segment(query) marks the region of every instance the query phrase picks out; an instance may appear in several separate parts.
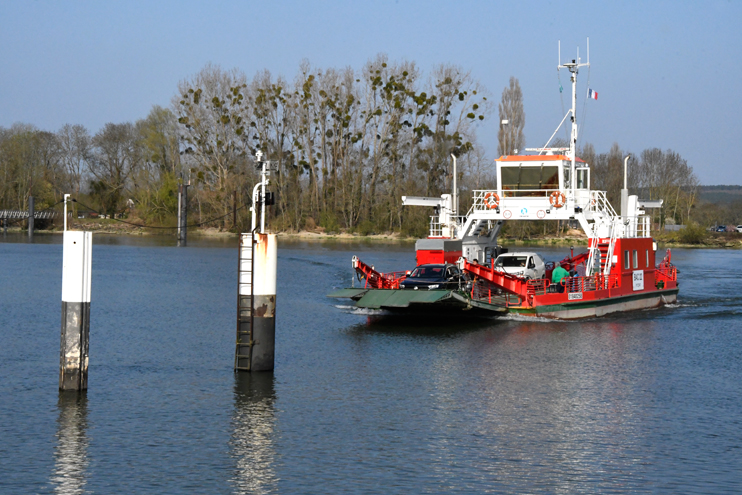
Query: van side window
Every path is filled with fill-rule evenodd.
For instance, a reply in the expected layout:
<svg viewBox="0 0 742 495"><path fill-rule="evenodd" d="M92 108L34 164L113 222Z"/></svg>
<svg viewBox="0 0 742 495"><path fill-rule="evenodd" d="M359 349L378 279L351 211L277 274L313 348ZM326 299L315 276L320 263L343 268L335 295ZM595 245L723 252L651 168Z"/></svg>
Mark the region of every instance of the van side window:
<svg viewBox="0 0 742 495"><path fill-rule="evenodd" d="M535 263L533 257L529 257L528 268L530 269L535 268Z"/></svg>

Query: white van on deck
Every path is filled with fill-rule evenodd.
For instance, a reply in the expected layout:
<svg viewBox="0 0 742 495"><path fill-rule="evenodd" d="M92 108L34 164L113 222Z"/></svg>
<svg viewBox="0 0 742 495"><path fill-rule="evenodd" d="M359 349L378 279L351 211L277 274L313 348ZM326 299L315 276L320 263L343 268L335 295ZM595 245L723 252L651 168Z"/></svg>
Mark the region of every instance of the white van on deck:
<svg viewBox="0 0 742 495"><path fill-rule="evenodd" d="M546 270L544 261L539 254L526 252L503 253L495 260L494 267L495 270L522 277L528 279L544 279Z"/></svg>

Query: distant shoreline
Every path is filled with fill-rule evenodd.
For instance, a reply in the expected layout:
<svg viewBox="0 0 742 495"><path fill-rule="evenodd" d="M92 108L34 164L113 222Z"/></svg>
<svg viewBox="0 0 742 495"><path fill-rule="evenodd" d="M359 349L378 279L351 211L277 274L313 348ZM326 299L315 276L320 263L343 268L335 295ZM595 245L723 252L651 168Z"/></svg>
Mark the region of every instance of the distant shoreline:
<svg viewBox="0 0 742 495"><path fill-rule="evenodd" d="M277 232L278 238L316 242L331 241L350 242L359 241L412 243L418 238L405 237L395 233L391 234L379 234L365 235L345 233L330 233L314 231L301 231L297 232ZM704 241L696 244L681 243L668 238L663 231L653 237L663 247L731 249L742 249L742 234L736 233L710 233ZM174 236L174 229L164 229L163 233L150 228L135 227L129 224L115 223L86 222L83 224L76 222L70 228L77 230L83 227L94 233L114 235L137 236L167 235ZM572 231L563 237L545 236L535 236L530 239L518 239L500 236L502 245L529 246L578 246L583 247L587 245L587 238L583 235L575 235L577 231ZM188 231L188 237L215 238L238 237L237 233L219 230L214 228L192 229ZM41 234L62 234L62 229L44 230L38 229L34 232ZM24 228L8 228L9 233L27 232Z"/></svg>

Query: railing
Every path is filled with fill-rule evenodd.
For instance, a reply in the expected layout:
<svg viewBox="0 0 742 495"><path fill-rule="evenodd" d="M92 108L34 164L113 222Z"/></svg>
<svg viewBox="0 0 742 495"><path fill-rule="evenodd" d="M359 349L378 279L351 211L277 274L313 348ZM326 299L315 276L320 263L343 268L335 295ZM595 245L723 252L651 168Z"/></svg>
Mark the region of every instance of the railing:
<svg viewBox="0 0 742 495"><path fill-rule="evenodd" d="M671 265L669 266L662 266L662 263L655 271L655 281L664 283L672 281L675 282L677 281L677 268Z"/></svg>
<svg viewBox="0 0 742 495"><path fill-rule="evenodd" d="M454 237L455 231L463 226L466 220L466 216L455 216L448 217L452 220L449 224L441 223L439 216L434 215L430 217L429 233L429 237ZM443 231L448 227L448 233Z"/></svg>
<svg viewBox="0 0 742 495"><path fill-rule="evenodd" d="M530 301L534 295L543 295L549 292L550 281L546 279L538 279L536 280L529 280L527 284L527 295Z"/></svg>
<svg viewBox="0 0 742 495"><path fill-rule="evenodd" d="M594 212L603 212L608 214L612 218L617 216L617 214L610 203L608 202L605 191L590 191L590 200L587 206L586 210Z"/></svg>
<svg viewBox="0 0 742 495"><path fill-rule="evenodd" d="M364 288L389 289L399 289L399 283L406 278L407 272L403 271L383 273L377 272L374 267L366 264L355 256L353 256L352 265L358 276L364 278Z"/></svg>
<svg viewBox="0 0 742 495"><path fill-rule="evenodd" d="M505 188L501 191L502 193L502 197L548 197L551 193L555 191L559 191L557 184L552 187L545 187L534 189L513 189Z"/></svg>
<svg viewBox="0 0 742 495"><path fill-rule="evenodd" d="M516 295L504 292L495 285L481 278L477 278L472 285L471 294L471 299L477 301L484 302L488 304L506 307L516 305L520 305L521 301L520 297Z"/></svg>
<svg viewBox="0 0 742 495"><path fill-rule="evenodd" d="M20 210L0 210L0 218L11 219L23 219L28 218L28 211ZM50 219L55 218L61 214L59 212L52 210L47 210L43 211L34 211L34 219Z"/></svg>
<svg viewBox="0 0 742 495"><path fill-rule="evenodd" d="M598 275L578 277L573 277L565 278L565 290L568 292L588 292L598 290L614 289L620 287L620 280L619 276L615 274L609 275Z"/></svg>
<svg viewBox="0 0 742 495"><path fill-rule="evenodd" d="M603 268L603 275L607 277L610 273L612 265L612 261L617 239L619 224L619 219L614 217L611 223L611 233L608 250L606 256L605 260L605 264Z"/></svg>
<svg viewBox="0 0 742 495"><path fill-rule="evenodd" d="M439 216L435 215L430 217L429 237L442 237L442 225L439 220Z"/></svg>
<svg viewBox="0 0 742 495"><path fill-rule="evenodd" d="M592 276L570 277L565 277L561 282L565 292L590 292L592 291L619 288L620 284L620 279L616 274L607 276L597 274ZM553 285L548 279L528 280L527 287L527 294L529 299L535 296L539 296L551 293L555 290Z"/></svg>
<svg viewBox="0 0 742 495"><path fill-rule="evenodd" d="M548 199L549 195L555 191L559 191L558 187L553 189L521 189L517 190L507 189L499 190L495 189L487 190L473 190L473 204L469 214L474 210L491 209L485 198L493 194L497 194L500 202L505 198L535 198Z"/></svg>
<svg viewBox="0 0 742 495"><path fill-rule="evenodd" d="M649 216L644 215L634 219L630 218L627 224L626 223L624 232L627 237L651 237L651 225Z"/></svg>

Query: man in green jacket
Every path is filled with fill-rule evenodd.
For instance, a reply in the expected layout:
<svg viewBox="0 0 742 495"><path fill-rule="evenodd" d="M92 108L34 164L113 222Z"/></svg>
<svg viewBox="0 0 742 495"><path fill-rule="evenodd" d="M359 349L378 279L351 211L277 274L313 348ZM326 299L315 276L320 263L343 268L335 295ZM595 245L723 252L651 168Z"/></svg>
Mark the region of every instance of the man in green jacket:
<svg viewBox="0 0 742 495"><path fill-rule="evenodd" d="M564 285L560 284L565 277L569 277L569 273L561 265L557 265L554 269L552 273L552 284L557 286L557 292L564 292Z"/></svg>

